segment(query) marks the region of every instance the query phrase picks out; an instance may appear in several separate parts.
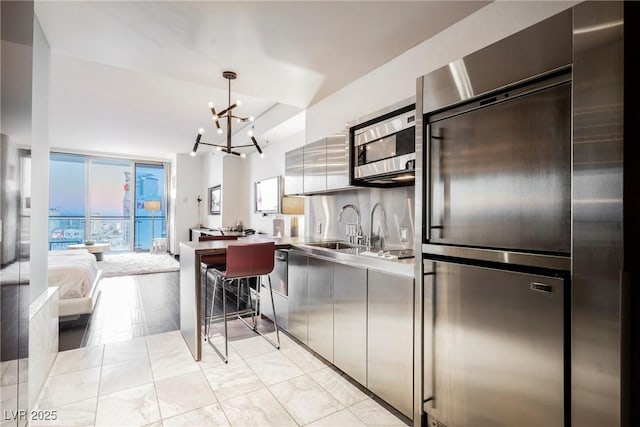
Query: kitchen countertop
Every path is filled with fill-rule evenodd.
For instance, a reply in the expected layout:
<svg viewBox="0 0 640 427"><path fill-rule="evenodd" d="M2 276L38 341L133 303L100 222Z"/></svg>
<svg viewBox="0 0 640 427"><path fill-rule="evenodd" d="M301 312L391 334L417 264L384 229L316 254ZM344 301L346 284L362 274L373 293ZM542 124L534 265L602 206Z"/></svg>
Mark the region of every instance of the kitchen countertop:
<svg viewBox="0 0 640 427"><path fill-rule="evenodd" d="M180 331L196 361L201 360L202 354L202 338L201 340L203 305L200 260L202 256L225 253L228 245L273 241L278 249L291 249L315 257L339 263L378 271L410 278L414 277L415 258L395 259L387 259L361 255L367 249L363 247L351 247L334 249L312 246L313 243L328 242L328 240L306 237L279 237L257 234L232 240L196 241L180 242Z"/></svg>
<svg viewBox="0 0 640 427"><path fill-rule="evenodd" d="M197 255L223 253L228 245L242 243L254 243L268 241L273 241L276 245L276 249L293 249L311 255L333 261L358 267L372 269L383 272L409 277L414 277L415 258L389 259L361 255L367 249L363 247L338 249L330 249L309 245L327 240L310 237L279 237L257 234L245 237L241 237L237 240L201 241L181 242L181 244L193 249ZM336 241L335 239L329 241Z"/></svg>

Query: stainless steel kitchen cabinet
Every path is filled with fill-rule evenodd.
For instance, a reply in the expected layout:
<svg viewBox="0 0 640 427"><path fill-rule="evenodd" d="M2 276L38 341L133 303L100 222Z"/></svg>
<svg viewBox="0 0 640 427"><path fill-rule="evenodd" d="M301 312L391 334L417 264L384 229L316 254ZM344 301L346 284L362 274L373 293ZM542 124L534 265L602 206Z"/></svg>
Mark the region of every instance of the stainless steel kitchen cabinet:
<svg viewBox="0 0 640 427"><path fill-rule="evenodd" d="M289 332L303 343L307 344L308 340L308 268L308 257L297 252L290 251L288 261L288 270L289 310L288 329Z"/></svg>
<svg viewBox="0 0 640 427"><path fill-rule="evenodd" d="M334 339L334 358L333 362L336 366L361 384L366 385L367 359L367 269L339 264L334 264L333 274L334 314L334 323L333 327Z"/></svg>
<svg viewBox="0 0 640 427"><path fill-rule="evenodd" d="M303 146L285 153L285 167L284 190L284 195L294 195L303 194L303 188L304 148Z"/></svg>
<svg viewBox="0 0 640 427"><path fill-rule="evenodd" d="M370 270L368 276L367 368L367 388L376 394L408 417L412 418L413 406L413 279Z"/></svg>
<svg viewBox="0 0 640 427"><path fill-rule="evenodd" d="M308 346L330 362L333 362L333 275L334 263L332 262L312 257L308 258Z"/></svg>
<svg viewBox="0 0 640 427"><path fill-rule="evenodd" d="M326 151L326 139L304 145L303 191L306 195L326 191L327 186L326 171L327 162Z"/></svg>
<svg viewBox="0 0 640 427"><path fill-rule="evenodd" d="M289 307L288 298L276 292L273 292L273 300L276 312L277 322L278 326L287 330L289 329L288 322L288 313ZM273 321L274 318L273 313L267 280L264 279L260 289L260 313L267 318Z"/></svg>
<svg viewBox="0 0 640 427"><path fill-rule="evenodd" d="M326 187L327 191L349 188L349 155L348 148L349 144L348 135L345 133L339 133L326 138Z"/></svg>

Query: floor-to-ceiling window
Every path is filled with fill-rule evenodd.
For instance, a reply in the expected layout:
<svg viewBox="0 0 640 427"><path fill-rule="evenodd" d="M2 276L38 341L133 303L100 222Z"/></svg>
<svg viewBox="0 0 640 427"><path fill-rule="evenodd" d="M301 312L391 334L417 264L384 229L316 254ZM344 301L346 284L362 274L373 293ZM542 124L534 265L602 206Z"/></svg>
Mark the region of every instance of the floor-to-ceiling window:
<svg viewBox="0 0 640 427"><path fill-rule="evenodd" d="M99 242L109 242L111 251L129 251L131 247L131 192L129 188L129 184L133 162L129 160L102 158L91 158L89 172L89 233L90 239Z"/></svg>
<svg viewBox="0 0 640 427"><path fill-rule="evenodd" d="M132 160L57 153L52 153L50 158L49 245L50 250L64 249L70 244L88 241L109 243L111 251L150 250L153 238L166 237L166 176L164 164L138 163Z"/></svg>
<svg viewBox="0 0 640 427"><path fill-rule="evenodd" d="M70 244L81 243L86 240L86 173L87 166L85 157L77 155L53 153L50 155L49 192L49 250L65 249Z"/></svg>
<svg viewBox="0 0 640 427"><path fill-rule="evenodd" d="M135 242L134 246L135 250L149 250L153 239L166 237L166 209L165 186L165 174L164 167L160 165L136 163L135 168Z"/></svg>

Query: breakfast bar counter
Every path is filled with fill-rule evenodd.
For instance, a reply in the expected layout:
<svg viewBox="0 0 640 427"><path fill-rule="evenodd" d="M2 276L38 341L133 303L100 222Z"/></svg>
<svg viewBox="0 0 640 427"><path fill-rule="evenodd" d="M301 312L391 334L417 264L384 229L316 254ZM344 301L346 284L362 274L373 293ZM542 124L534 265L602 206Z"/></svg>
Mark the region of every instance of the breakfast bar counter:
<svg viewBox="0 0 640 427"><path fill-rule="evenodd" d="M278 238L261 235L253 235L235 240L201 241L180 242L180 330L195 360L200 361L202 356L201 341L202 316L201 309L201 276L200 263L201 257L207 255L224 254L229 244L246 244L272 241L276 244L276 249L289 247L303 241L298 238Z"/></svg>

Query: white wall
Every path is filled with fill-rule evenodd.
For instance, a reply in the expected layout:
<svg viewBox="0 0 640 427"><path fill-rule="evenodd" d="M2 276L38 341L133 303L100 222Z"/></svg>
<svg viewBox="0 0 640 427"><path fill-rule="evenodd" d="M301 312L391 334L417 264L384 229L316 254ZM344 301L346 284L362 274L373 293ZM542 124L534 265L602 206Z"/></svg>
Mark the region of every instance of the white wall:
<svg viewBox="0 0 640 427"><path fill-rule="evenodd" d="M234 155L223 156L222 202L221 207L221 221L223 227L230 227L235 226L236 222L240 221L243 225L247 223L248 219L248 210L250 205L251 193L247 191L245 183L248 175L247 159L240 158Z"/></svg>
<svg viewBox="0 0 640 427"><path fill-rule="evenodd" d="M48 287L48 231L49 177L49 102L51 50L37 18L34 14L33 57L32 98L31 191L30 270L30 293L31 301L36 300Z"/></svg>
<svg viewBox="0 0 640 427"><path fill-rule="evenodd" d="M259 213L255 213L253 204L255 187L254 189L254 182L275 176L284 176L285 166L285 154L286 152L304 145L304 129L294 134L278 141L275 141L264 147L264 151L265 157L263 158L256 153L247 158L248 162L248 176L245 183L246 188L245 191L250 195L249 204L247 208L247 213L249 220L246 227L254 229L258 232L263 232L270 235L273 231L273 218L281 218L285 220L285 235L289 235L291 216L271 214L264 216ZM298 228L301 234L304 229L304 224L303 217L299 217L299 223Z"/></svg>
<svg viewBox="0 0 640 427"><path fill-rule="evenodd" d="M209 188L218 185L222 185L223 177L223 161L224 155L216 153L212 155L205 152L197 157L202 156L203 166L203 173L199 182L203 200L201 208L201 218L203 218L202 224L207 227L212 228L217 228L222 227L222 215L209 215ZM223 204L224 200L221 200L221 211Z"/></svg>
<svg viewBox="0 0 640 427"><path fill-rule="evenodd" d="M360 78L307 109L306 114L306 142L314 141L343 130L346 122L366 115L415 95L417 78L519 31L571 7L580 2L554 1L495 1L473 14Z"/></svg>
<svg viewBox="0 0 640 427"><path fill-rule="evenodd" d="M198 226L202 221L201 212L198 211L198 204L197 199L199 195L202 199L200 210L207 204L206 199L206 192L202 191L203 174L204 170L203 165L204 160L202 156L192 157L188 154L177 154L172 172L175 170L175 190L172 189L172 193L171 198L175 197L174 204L175 208L173 220L174 224L171 251L175 254L179 254L179 242L185 242L189 240L189 228Z"/></svg>

